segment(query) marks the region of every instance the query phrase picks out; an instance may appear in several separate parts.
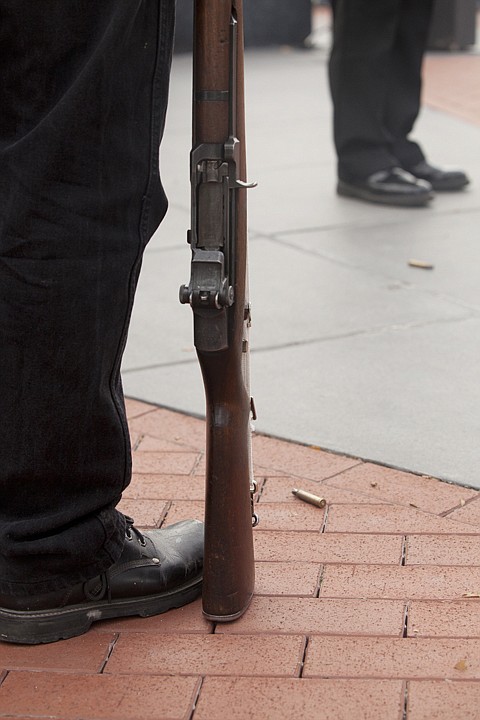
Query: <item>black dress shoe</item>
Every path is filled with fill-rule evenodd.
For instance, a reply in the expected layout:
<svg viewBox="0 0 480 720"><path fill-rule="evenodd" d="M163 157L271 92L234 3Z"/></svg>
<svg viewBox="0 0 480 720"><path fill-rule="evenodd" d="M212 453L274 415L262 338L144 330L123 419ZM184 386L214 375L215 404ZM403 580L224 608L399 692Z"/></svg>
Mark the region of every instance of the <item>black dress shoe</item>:
<svg viewBox="0 0 480 720"><path fill-rule="evenodd" d="M377 172L360 181L350 182L338 180L337 191L340 196L356 198L370 202L400 206L423 206L429 203L434 196L431 184L427 181L418 179L401 168L397 167Z"/></svg>
<svg viewBox="0 0 480 720"><path fill-rule="evenodd" d="M445 170L435 167L424 161L423 161L412 167L407 170L417 178L428 181L432 186L435 191L456 191L464 188L470 181L466 174L460 170Z"/></svg>
<svg viewBox="0 0 480 720"><path fill-rule="evenodd" d="M203 562L203 523L195 520L180 522L164 529L147 531L142 533L133 527L133 522L128 518L125 544L120 559L104 573L86 582L78 584L70 588L31 597L17 597L0 595L0 641L29 644L47 643L84 634L94 621L111 618L138 615L145 617L161 613L173 608L182 606L194 600L201 592Z"/></svg>

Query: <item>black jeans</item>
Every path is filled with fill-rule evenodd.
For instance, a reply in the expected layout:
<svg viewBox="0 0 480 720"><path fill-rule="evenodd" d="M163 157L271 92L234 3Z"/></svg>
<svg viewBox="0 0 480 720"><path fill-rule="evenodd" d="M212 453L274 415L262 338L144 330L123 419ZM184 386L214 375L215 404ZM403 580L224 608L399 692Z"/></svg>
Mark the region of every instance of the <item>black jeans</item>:
<svg viewBox="0 0 480 720"><path fill-rule="evenodd" d="M166 211L167 202L159 178L158 149L164 126L173 36L174 0L41 0L0 0L0 584L1 593L20 595L55 590L95 576L117 560L123 547L125 519L115 508L131 476L131 453L120 378L120 367L143 250Z"/></svg>
<svg viewBox="0 0 480 720"><path fill-rule="evenodd" d="M408 138L419 112L421 87L421 68L426 45L434 0L335 0L333 44L329 64L330 86L334 109L334 137L338 160L338 177L347 182L365 177L377 171L397 166L412 167L425 158L420 146Z"/></svg>

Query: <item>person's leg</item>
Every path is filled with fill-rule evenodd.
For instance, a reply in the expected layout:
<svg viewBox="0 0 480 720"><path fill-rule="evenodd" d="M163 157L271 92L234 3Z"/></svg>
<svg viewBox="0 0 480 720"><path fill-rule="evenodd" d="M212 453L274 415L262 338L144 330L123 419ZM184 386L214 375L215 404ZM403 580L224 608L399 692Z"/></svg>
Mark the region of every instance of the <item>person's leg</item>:
<svg viewBox="0 0 480 720"><path fill-rule="evenodd" d="M115 0L63 2L56 1L0 0L0 291L0 593L11 596L37 595L95 577L119 558L125 539L125 518L114 509L130 477L130 450L119 371L143 248L166 211L166 200L158 175L158 145L164 126L173 30L174 0Z"/></svg>
<svg viewBox="0 0 480 720"><path fill-rule="evenodd" d="M392 84L391 63L400 21L400 13L403 0L383 0L377 3L366 0L334 0L334 24L333 42L329 65L329 74L334 113L334 141L337 154L338 194L376 203L410 206L426 205L433 197L431 184L419 180L403 169L391 146L391 135L385 124L386 103Z"/></svg>
<svg viewBox="0 0 480 720"><path fill-rule="evenodd" d="M421 94L423 57L426 49L434 0L402 0L399 13L399 20L393 49L391 54L390 81L387 91L384 118L385 127L390 137L389 143L392 154L397 157L403 167L412 167L426 159L419 144L408 138L419 113Z"/></svg>
<svg viewBox="0 0 480 720"><path fill-rule="evenodd" d="M429 164L420 145L409 138L420 109L422 78L422 64L428 40L428 36L433 8L433 0L402 0L400 20L396 36L395 45L392 55L391 75L392 79L386 105L385 116L385 125L390 136L390 150L399 160L401 167L413 174L417 178L429 181L435 191L452 191L462 189L470 182L464 171L449 169L445 170Z"/></svg>
<svg viewBox="0 0 480 720"><path fill-rule="evenodd" d="M396 36L401 0L383 0L377 3L370 0L334 0L334 15L333 42L329 64L329 75L334 114L334 138L338 161L338 175L341 180L349 181L364 178L380 170L391 168L398 164L396 157L390 151L383 121L390 78L390 59Z"/></svg>

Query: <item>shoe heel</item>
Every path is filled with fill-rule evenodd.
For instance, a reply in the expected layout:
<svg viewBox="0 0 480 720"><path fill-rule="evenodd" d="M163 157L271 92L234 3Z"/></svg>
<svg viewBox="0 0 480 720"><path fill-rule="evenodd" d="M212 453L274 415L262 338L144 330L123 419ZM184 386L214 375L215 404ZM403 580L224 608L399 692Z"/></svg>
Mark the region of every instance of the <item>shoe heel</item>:
<svg viewBox="0 0 480 720"><path fill-rule="evenodd" d="M95 618L91 618L82 613L75 614L67 613L53 617L40 612L25 613L24 611L9 611L1 610L0 615L0 641L4 642L29 645L49 643L81 635L88 631Z"/></svg>

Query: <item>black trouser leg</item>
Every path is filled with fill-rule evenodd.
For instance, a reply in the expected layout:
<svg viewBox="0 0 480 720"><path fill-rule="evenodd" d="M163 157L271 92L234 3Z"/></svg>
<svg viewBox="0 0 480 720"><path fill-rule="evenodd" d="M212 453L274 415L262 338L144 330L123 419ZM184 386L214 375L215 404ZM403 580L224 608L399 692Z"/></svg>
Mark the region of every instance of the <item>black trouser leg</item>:
<svg viewBox="0 0 480 720"><path fill-rule="evenodd" d="M0 0L0 303L0 593L32 594L67 586L96 575L117 560L124 542L124 517L114 509L131 477L131 457L119 371L143 249L167 209L158 171L158 147L165 119L173 29L174 0L78 0L72 2L17 0Z"/></svg>
<svg viewBox="0 0 480 720"><path fill-rule="evenodd" d="M337 152L339 177L346 181L361 179L379 170L399 165L401 160L396 154L399 147L408 146L408 152L413 151L413 144L408 145L406 138L419 111L420 72L431 8L431 0L383 0L379 3L368 0L335 0L334 36L329 66L330 85L334 109L334 139Z"/></svg>
<svg viewBox="0 0 480 720"><path fill-rule="evenodd" d="M420 107L422 80L421 76L423 59L427 44L431 17L433 8L433 0L403 0L395 45L392 55L391 81L386 101L385 116L385 125L390 136L390 149L404 167L412 167L426 158L417 143L408 139L418 115Z"/></svg>

